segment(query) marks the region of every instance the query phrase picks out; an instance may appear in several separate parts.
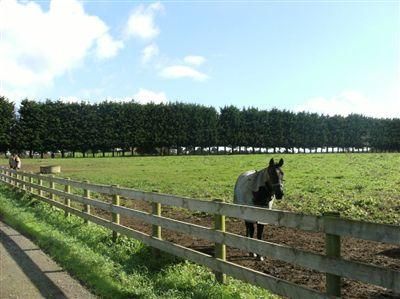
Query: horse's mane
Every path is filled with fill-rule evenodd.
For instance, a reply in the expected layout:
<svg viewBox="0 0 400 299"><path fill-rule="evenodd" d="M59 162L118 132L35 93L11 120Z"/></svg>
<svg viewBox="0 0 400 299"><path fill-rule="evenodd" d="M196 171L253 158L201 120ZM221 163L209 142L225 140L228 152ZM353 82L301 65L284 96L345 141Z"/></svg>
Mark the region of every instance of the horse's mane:
<svg viewBox="0 0 400 299"><path fill-rule="evenodd" d="M268 171L267 168L266 168L259 170L254 173L255 177L255 179L252 183L250 187L253 192L255 192L259 190L259 188L265 186L266 182L268 182L270 178L269 177Z"/></svg>

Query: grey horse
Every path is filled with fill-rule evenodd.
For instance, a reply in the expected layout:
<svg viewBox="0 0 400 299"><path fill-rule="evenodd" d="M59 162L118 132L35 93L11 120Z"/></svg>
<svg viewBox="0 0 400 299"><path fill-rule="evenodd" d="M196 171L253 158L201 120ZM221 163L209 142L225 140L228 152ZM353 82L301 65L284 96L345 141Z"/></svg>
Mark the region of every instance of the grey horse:
<svg viewBox="0 0 400 299"><path fill-rule="evenodd" d="M283 178L284 174L281 168L284 163L283 158L276 164L272 158L267 167L259 171L253 170L242 173L237 179L234 190L234 203L244 205L263 207L271 209L275 198L279 200L282 199L284 195L283 190ZM245 220L246 230L246 236L252 238L253 238L255 230L254 222ZM263 235L264 225L257 222L257 239L261 240ZM262 256L257 258L263 260Z"/></svg>

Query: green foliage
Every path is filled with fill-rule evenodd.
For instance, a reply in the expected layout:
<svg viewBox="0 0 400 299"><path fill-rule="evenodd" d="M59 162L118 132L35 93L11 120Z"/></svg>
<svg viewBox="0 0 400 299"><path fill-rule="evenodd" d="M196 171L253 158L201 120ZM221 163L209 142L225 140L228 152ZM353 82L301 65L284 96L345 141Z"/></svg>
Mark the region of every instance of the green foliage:
<svg viewBox="0 0 400 299"><path fill-rule="evenodd" d="M12 129L15 125L15 121L14 104L4 97L0 97L0 151L4 152L9 149L10 149L11 145L11 141Z"/></svg>
<svg viewBox="0 0 400 299"><path fill-rule="evenodd" d="M179 103L157 104L151 103L143 105L133 102L118 103L106 102L91 104L85 102L68 104L57 101L38 102L26 100L22 101L16 122L12 105L5 98L0 98L0 109L4 113L0 123L0 150L4 151L10 147L19 151L26 150L33 152L61 151L82 152L85 157L90 152L94 155L101 150L103 154L118 148L128 151L139 147L139 153L153 154L157 153L156 148L176 148L180 153L180 147L185 147L192 150L196 147L204 148L217 146L242 147L267 147L296 148L337 147L348 149L369 147L379 151L400 151L400 119L375 119L353 114L346 117L338 116L331 117L305 112L294 113L289 111L276 109L259 111L256 107L239 109L233 106L222 107L218 113L215 108L193 104ZM10 132L11 127L17 129Z"/></svg>

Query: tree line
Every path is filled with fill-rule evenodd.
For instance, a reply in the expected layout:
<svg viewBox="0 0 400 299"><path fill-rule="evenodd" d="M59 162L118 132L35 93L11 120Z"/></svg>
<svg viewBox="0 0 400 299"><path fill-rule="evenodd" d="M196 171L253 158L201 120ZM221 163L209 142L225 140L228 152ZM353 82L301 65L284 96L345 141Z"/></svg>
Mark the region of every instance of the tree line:
<svg viewBox="0 0 400 299"><path fill-rule="evenodd" d="M250 148L250 152L263 148L278 148L294 153L294 149L335 148L350 150L365 148L376 151L400 151L400 118L381 119L352 114L346 117L320 115L315 113L301 112L295 113L290 111L274 109L270 110L260 110L256 108L238 108L234 106L225 106L218 111L214 108L195 104L178 103L156 104L140 104L133 101L124 103L104 102L93 104L84 102L78 103L67 103L60 101L39 102L23 99L17 112L14 103L0 96L0 152L13 151L21 152L28 151L31 157L35 153L60 152L63 157L66 152L89 154L112 152L119 148L124 153L128 151L144 154L169 153L172 148L179 154L194 149L210 152L218 152L221 148Z"/></svg>

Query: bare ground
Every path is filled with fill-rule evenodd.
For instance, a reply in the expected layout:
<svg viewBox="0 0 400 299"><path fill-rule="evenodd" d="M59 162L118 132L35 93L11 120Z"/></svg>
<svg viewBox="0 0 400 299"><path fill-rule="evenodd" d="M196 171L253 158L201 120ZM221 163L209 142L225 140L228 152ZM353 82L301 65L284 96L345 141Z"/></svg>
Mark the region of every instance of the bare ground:
<svg viewBox="0 0 400 299"><path fill-rule="evenodd" d="M262 262L258 261L245 252L232 248L227 248L227 260L252 269L311 288L325 292L325 274L280 261L267 258ZM385 244L346 237L342 237L341 252L343 258L388 268L400 271L400 246ZM283 244L315 253L324 254L325 238L323 233L312 233L294 229L267 225L264 230L264 240L275 243ZM400 298L394 294L382 288L343 278L342 287L342 298ZM213 254L213 244L204 240L190 237L190 236L163 229L162 238L211 255ZM200 213L190 214L185 210L164 207L162 212L163 216L212 228L213 224L213 217ZM151 234L151 226L135 219L122 217L121 224L146 233ZM246 232L244 222L237 219L227 219L227 231L242 235ZM135 209L150 212L150 207L148 203L141 201L124 201L124 205ZM102 216L111 217L102 212Z"/></svg>

